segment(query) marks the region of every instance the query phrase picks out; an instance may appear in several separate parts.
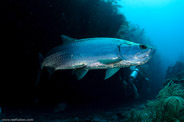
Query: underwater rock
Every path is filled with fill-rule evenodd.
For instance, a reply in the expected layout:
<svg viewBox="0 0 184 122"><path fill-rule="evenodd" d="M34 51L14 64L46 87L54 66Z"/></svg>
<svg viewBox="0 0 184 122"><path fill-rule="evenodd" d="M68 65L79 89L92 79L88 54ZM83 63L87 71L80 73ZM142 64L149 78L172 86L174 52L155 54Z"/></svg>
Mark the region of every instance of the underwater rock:
<svg viewBox="0 0 184 122"><path fill-rule="evenodd" d="M175 65L171 66L168 67L166 75L166 82L165 80L164 85L167 85L171 80L175 83L184 84L184 62L180 61L177 61Z"/></svg>
<svg viewBox="0 0 184 122"><path fill-rule="evenodd" d="M184 80L184 62L177 61L175 64L176 65L170 66L168 67L166 75L166 79L178 78L179 76L179 78L183 77Z"/></svg>
<svg viewBox="0 0 184 122"><path fill-rule="evenodd" d="M165 82L164 83L164 84L168 84L170 80L171 82L171 80L175 83L184 84L184 71L182 71L177 73L171 77L167 78Z"/></svg>

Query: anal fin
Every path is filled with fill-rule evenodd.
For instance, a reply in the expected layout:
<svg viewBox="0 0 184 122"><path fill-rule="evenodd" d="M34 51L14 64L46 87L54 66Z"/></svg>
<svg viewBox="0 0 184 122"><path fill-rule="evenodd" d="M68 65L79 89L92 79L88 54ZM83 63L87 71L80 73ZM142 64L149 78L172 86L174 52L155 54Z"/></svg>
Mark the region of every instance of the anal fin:
<svg viewBox="0 0 184 122"><path fill-rule="evenodd" d="M80 80L87 74L88 70L89 69L81 68L79 69L77 69L73 70L73 74L75 74L77 78L77 80Z"/></svg>

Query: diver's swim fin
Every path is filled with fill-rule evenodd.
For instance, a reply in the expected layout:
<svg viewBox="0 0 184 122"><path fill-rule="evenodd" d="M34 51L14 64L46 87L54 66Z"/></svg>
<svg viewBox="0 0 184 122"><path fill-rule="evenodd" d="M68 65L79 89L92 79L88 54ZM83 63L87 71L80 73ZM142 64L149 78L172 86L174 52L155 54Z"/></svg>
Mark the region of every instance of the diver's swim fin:
<svg viewBox="0 0 184 122"><path fill-rule="evenodd" d="M136 99L140 96L139 95L138 91L134 83L132 85L134 94L134 98Z"/></svg>

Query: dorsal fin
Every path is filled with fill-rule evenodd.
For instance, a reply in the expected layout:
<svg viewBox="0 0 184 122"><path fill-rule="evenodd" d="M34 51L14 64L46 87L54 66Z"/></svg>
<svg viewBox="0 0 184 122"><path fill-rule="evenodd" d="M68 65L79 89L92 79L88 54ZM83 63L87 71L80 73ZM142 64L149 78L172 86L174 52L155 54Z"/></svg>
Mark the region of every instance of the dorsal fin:
<svg viewBox="0 0 184 122"><path fill-rule="evenodd" d="M62 41L63 39L63 44L70 43L76 40L78 39L76 39L65 35L61 35Z"/></svg>

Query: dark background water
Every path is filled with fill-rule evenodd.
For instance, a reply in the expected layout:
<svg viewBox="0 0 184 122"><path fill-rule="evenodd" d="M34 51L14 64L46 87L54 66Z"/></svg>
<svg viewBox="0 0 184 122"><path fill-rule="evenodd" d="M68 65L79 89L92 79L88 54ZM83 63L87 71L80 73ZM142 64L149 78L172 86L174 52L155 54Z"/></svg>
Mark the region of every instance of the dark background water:
<svg viewBox="0 0 184 122"><path fill-rule="evenodd" d="M127 97L124 89L122 85L122 80L120 80L120 76L126 80L130 72L128 68L124 68L111 78L107 80L103 80L105 75L105 70L98 70L90 71L81 81L77 81L70 70L64 71L57 71L49 81L48 78L48 72L44 69L42 73L40 84L35 88L35 84L39 67L39 61L38 54L41 53L44 55L51 49L57 45L62 44L62 40L60 39L60 35L63 34L76 38L97 37L119 37L117 34L121 27L127 26L128 22L123 14L118 14L118 5L107 2L96 0L25 0L21 0L17 1L9 0L8 7L9 12L7 17L8 19L10 29L8 33L8 38L19 42L23 42L22 59L18 68L11 71L10 76L17 73L20 78L16 80L1 81L2 85L6 91L2 93L1 105L8 106L41 105L54 105L60 102L66 102L74 106L88 104L93 104L91 105L100 107L111 106L118 104L133 102L135 101L131 96ZM161 86L164 77L159 69L159 61L160 59L159 55L155 55L148 64L151 71L151 92L142 96L139 100L151 99L156 95ZM126 29L120 33L127 34ZM132 39L128 35L127 39ZM19 60L15 58L11 60ZM153 82L159 80L161 82Z"/></svg>

